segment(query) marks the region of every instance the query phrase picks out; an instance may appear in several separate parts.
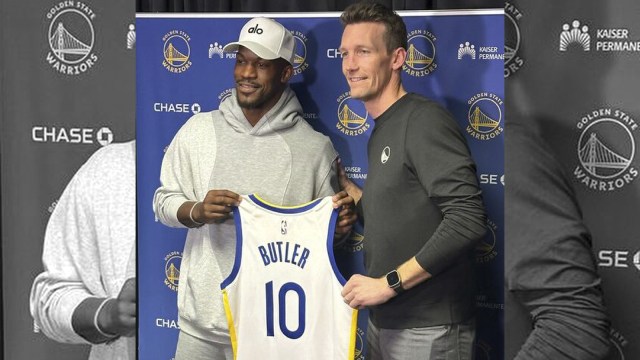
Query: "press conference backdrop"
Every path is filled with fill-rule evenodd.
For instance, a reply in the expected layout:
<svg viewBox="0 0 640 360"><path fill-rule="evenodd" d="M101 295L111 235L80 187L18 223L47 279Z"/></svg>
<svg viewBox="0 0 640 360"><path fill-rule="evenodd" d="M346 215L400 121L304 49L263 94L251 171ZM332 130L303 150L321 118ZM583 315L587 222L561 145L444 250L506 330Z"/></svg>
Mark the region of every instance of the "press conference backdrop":
<svg viewBox="0 0 640 360"><path fill-rule="evenodd" d="M92 153L105 144L133 140L135 127L135 42L131 39L135 24L135 3L123 0L101 1L28 1L7 0L0 3L0 20L2 77L0 99L1 121L2 247L3 352L2 358L7 360L28 359L87 359L88 346L59 344L34 331L33 322L29 312L29 291L34 278L42 269L41 257L44 231L50 215L69 180Z"/></svg>
<svg viewBox="0 0 640 360"><path fill-rule="evenodd" d="M640 180L637 175L640 164L637 153L640 136L640 104L638 100L640 72L640 3L634 0L622 0L610 2L593 0L541 1L512 1L505 2L505 86L507 91L509 122L527 121L527 126L537 127L553 149L576 189L586 223L593 236L593 250L601 277L605 300L612 322L610 337L612 349L609 359L640 359L640 244Z"/></svg>
<svg viewBox="0 0 640 360"><path fill-rule="evenodd" d="M242 25L256 14L186 15L163 15L137 14L137 74L138 228L139 340L139 359L172 359L178 334L176 299L181 259L186 230L171 229L155 221L151 206L153 193L159 184L159 174L164 151L179 128L192 114L215 110L234 86L232 77L235 55L222 53L223 44L236 40ZM488 214L488 234L476 250L476 261L479 284L477 300L479 327L477 346L478 359L502 359L503 315L503 194L504 64L503 60L504 16L502 9L493 10L400 12L407 24L409 49L408 58L403 68L403 79L406 88L434 99L450 110L466 137L475 160ZM303 106L305 118L314 128L330 137L350 177L363 186L367 176L366 144L375 124L361 102L351 98L341 71L341 58L338 50L342 29L336 13L297 14L271 13L272 17L283 23L293 33L296 43L294 75L291 83ZM360 227L356 229L345 250L337 255L341 270L347 277L354 272L362 272L362 247L367 245ZM356 359L363 359L364 318L359 321Z"/></svg>

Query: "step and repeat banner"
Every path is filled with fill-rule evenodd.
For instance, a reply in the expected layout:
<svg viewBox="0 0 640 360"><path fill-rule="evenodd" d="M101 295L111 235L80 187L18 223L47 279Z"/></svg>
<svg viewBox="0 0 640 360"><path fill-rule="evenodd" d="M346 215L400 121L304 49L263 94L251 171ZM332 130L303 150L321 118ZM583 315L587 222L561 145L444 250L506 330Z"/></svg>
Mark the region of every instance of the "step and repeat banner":
<svg viewBox="0 0 640 360"><path fill-rule="evenodd" d="M135 121L135 3L127 0L101 1L84 0L46 1L28 1L8 0L0 2L0 29L2 48L0 52L0 126L2 205L2 280L3 348L1 358L9 360L28 359L56 359L83 360L88 358L89 345L61 344L49 339L35 327L29 308L29 295L34 278L43 271L42 256L45 228L66 186L77 171L94 152L109 144L134 139Z"/></svg>
<svg viewBox="0 0 640 360"><path fill-rule="evenodd" d="M594 257L601 278L606 307L611 318L611 351L608 360L636 359L640 357L640 243L640 180L638 176L640 161L637 152L640 141L640 103L637 98L640 91L640 24L637 20L640 13L640 3L634 0L608 2L592 0L544 1L511 0L505 3L505 85L507 93L509 122L523 122L533 131L538 131L549 144L576 191L586 224L592 235Z"/></svg>
<svg viewBox="0 0 640 360"><path fill-rule="evenodd" d="M138 234L139 334L139 359L173 359L178 332L176 300L186 230L169 228L155 221L151 205L154 191L159 185L159 174L164 151L177 131L192 114L216 110L221 101L232 92L235 55L221 52L224 45L237 39L241 28L254 14L158 15L138 14L136 21L137 40L136 73L137 78ZM443 104L457 120L478 166L478 175L488 213L487 235L476 250L476 270L479 275L477 302L478 312L478 339L476 349L478 359L503 359L503 197L504 175L503 157L504 103L504 11L498 10L398 12L404 17L408 32L408 58L403 68L403 82L409 91L423 94ZM297 14L272 14L268 15L279 21L293 33L296 43L294 74L291 84L303 106L305 119L317 130L329 136L340 155L349 177L362 186L367 178L366 144L375 124L362 102L352 99L341 71L341 57L338 49L342 32L337 13ZM336 254L342 272L347 276L362 271L362 249L366 242L357 226L345 249ZM363 359L364 319L359 320L356 359Z"/></svg>

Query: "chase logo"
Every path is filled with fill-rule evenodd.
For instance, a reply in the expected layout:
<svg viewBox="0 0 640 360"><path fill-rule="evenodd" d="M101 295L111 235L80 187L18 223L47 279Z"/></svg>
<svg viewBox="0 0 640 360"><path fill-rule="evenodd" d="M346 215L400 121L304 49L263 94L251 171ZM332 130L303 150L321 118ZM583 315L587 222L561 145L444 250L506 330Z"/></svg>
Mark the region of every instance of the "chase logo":
<svg viewBox="0 0 640 360"><path fill-rule="evenodd" d="M93 51L95 40L95 34L92 22L97 15L83 2L64 1L59 3L49 10L46 16L49 21L48 42L50 50L47 54L46 61L57 71L66 75L77 75L85 72L97 63L98 57Z"/></svg>
<svg viewBox="0 0 640 360"><path fill-rule="evenodd" d="M521 45L521 36L518 23L522 18L523 14L512 4L508 2L505 2L505 37L504 48L505 52L504 56L505 60L504 77L507 78L519 70L524 64L524 59L517 55Z"/></svg>
<svg viewBox="0 0 640 360"><path fill-rule="evenodd" d="M33 126L31 132L32 141L43 143L59 143L82 144L92 144L97 143L104 147L113 141L113 132L107 127L103 127L97 130L90 128L73 128L59 127L37 126Z"/></svg>
<svg viewBox="0 0 640 360"><path fill-rule="evenodd" d="M577 151L579 164L574 171L574 176L583 184L590 189L598 191L611 191L622 188L633 181L638 175L638 171L633 165L636 147L634 135L639 126L629 114L617 109L604 108L592 111L582 117L576 126L581 132L578 142Z"/></svg>
<svg viewBox="0 0 640 360"><path fill-rule="evenodd" d="M164 283L170 290L177 291L179 283L180 268L182 256L182 253L178 251L173 251L165 256L164 260L165 262L165 278Z"/></svg>
<svg viewBox="0 0 640 360"><path fill-rule="evenodd" d="M307 54L307 46L306 48L307 37L302 33L298 31L292 31L292 33L295 43L293 62L294 76L299 74L306 70L310 65L306 62Z"/></svg>
<svg viewBox="0 0 640 360"><path fill-rule="evenodd" d="M197 103L190 104L188 103L170 103L156 102L153 106L154 112L169 113L189 113L196 114L201 112L201 106Z"/></svg>
<svg viewBox="0 0 640 360"><path fill-rule="evenodd" d="M504 131L501 126L503 110L502 112L503 101L496 95L492 93L483 92L475 95L468 100L469 109L468 112L468 121L469 125L466 128L467 133L472 137L478 140L491 140L500 135Z"/></svg>
<svg viewBox="0 0 640 360"><path fill-rule="evenodd" d="M584 51L590 51L591 43L591 37L588 33L589 29L587 25L582 25L581 27L580 21L574 19L571 25L564 23L559 38L559 50L563 52L567 51L570 45L576 44Z"/></svg>
<svg viewBox="0 0 640 360"><path fill-rule="evenodd" d="M419 29L411 31L408 35L408 42L407 57L403 66L403 70L408 74L415 77L420 77L428 75L434 71L437 67L435 60L436 47L435 44L436 38L433 34L426 30L421 30Z"/></svg>
<svg viewBox="0 0 640 360"><path fill-rule="evenodd" d="M368 113L366 110L362 101L351 98L350 93L346 92L339 96L337 100L338 104L337 114L338 116L338 121L336 125L336 128L346 135L351 136L357 136L366 132L370 128L370 124L367 121L368 117Z"/></svg>
<svg viewBox="0 0 640 360"><path fill-rule="evenodd" d="M172 73L180 73L184 72L190 68L192 64L190 60L190 47L189 43L191 39L190 36L181 30L172 30L163 36L162 40L164 44L163 49L163 55L164 59L162 63L163 67L168 71Z"/></svg>
<svg viewBox="0 0 640 360"><path fill-rule="evenodd" d="M486 228L489 230L481 242L475 247L476 263L481 264L487 263L496 258L497 254L498 254L496 249L497 239L496 233L498 228L494 222L487 218Z"/></svg>

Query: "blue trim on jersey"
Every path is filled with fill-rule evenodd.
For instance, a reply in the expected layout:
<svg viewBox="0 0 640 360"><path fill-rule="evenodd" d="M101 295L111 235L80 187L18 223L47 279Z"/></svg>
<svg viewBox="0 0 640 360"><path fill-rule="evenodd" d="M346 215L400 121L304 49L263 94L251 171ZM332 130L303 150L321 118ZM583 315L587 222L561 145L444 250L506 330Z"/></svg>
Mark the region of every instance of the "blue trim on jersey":
<svg viewBox="0 0 640 360"><path fill-rule="evenodd" d="M316 206L320 202L322 201L322 198L317 199L305 204L300 205L296 206L280 206L268 203L255 194L252 194L247 196L257 205L265 209L279 213L288 214L302 213Z"/></svg>
<svg viewBox="0 0 640 360"><path fill-rule="evenodd" d="M242 246L243 240L242 225L241 227L242 222L241 215L238 207L233 205L233 218L235 223L236 233L236 251L235 255L234 264L231 272L227 278L223 280L220 285L221 289L224 289L230 285L236 278L240 268L242 256Z"/></svg>
<svg viewBox="0 0 640 360"><path fill-rule="evenodd" d="M346 280L338 269L334 254L333 242L335 234L335 229L339 211L339 207L338 209L333 209L330 220L329 225L327 236L327 241L326 243L327 247L327 251L330 263L335 276L342 286L346 285Z"/></svg>

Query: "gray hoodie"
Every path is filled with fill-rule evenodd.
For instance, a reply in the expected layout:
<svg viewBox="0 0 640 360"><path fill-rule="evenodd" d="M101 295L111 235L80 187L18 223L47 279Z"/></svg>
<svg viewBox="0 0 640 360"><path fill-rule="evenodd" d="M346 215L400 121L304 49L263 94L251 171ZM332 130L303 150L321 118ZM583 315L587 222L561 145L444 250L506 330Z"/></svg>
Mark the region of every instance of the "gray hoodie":
<svg viewBox="0 0 640 360"><path fill-rule="evenodd" d="M177 133L165 154L160 175L161 185L155 192L153 206L156 217L164 224L174 227L184 227L177 218L177 210L186 201L202 200L210 189L226 189L241 194L256 194L276 205L292 206L308 202L316 198L334 194L338 188L334 163L337 155L328 137L316 132L301 116L302 108L293 91L287 88L275 106L253 127L249 124L237 102L235 89L221 104L219 110L193 115ZM220 343L229 343L228 328L223 306L220 283L231 271L235 254L235 230L233 221L229 220L222 224L215 224L189 230L182 258L178 294L179 325L182 331L199 338Z"/></svg>

